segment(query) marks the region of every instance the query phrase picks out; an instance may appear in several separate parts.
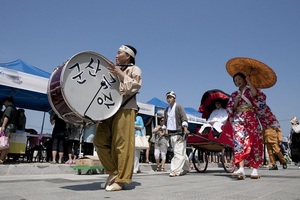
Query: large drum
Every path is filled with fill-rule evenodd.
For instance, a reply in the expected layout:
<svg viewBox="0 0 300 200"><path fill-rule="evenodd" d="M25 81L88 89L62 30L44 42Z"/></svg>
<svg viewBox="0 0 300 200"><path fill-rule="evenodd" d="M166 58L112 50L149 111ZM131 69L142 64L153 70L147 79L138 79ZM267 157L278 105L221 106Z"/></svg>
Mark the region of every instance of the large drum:
<svg viewBox="0 0 300 200"><path fill-rule="evenodd" d="M94 123L108 118L115 114L120 107L122 102L122 97L119 91L119 80L112 74L111 74L107 68L109 66L108 61L104 56L94 52L81 52L72 57L62 66L55 69L49 80L47 91L50 104L55 113L63 119L69 122L77 124L83 124L83 122L90 123Z"/></svg>

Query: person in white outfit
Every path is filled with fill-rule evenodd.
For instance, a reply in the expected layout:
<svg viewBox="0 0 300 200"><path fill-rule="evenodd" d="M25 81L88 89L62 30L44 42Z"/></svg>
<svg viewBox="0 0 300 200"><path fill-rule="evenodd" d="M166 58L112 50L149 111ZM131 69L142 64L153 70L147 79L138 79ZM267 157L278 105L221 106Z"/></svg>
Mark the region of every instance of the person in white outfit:
<svg viewBox="0 0 300 200"><path fill-rule="evenodd" d="M164 126L161 128L166 129L166 131L170 137L171 145L172 146L174 155L171 161L171 171L169 175L171 177L186 175L189 171L189 161L188 157L186 153L186 137L189 133L188 128L188 122L186 114L182 106L175 102L176 98L176 94L172 91L166 94L167 102L168 100L169 106L165 110L164 114L165 122Z"/></svg>
<svg viewBox="0 0 300 200"><path fill-rule="evenodd" d="M198 132L202 134L207 133L212 129L215 131L213 132L217 131L217 134L213 133L215 134L213 135L217 137L222 131L222 127L225 123L228 118L228 114L226 110L222 106L221 101L216 100L215 105L216 109L212 111L209 118L207 119L207 123L202 125L200 130Z"/></svg>

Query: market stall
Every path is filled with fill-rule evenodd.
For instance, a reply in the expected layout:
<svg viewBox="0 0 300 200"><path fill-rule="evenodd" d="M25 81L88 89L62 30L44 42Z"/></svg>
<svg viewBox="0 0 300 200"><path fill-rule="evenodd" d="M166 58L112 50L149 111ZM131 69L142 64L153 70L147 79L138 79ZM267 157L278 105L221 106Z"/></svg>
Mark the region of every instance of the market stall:
<svg viewBox="0 0 300 200"><path fill-rule="evenodd" d="M7 97L11 97L15 100L13 103L15 107L27 109L44 112L44 114L49 111L51 107L48 101L47 93L47 86L50 73L44 71L29 64L28 64L21 60L16 60L11 62L5 63L0 63L0 99ZM23 131L18 131L11 134L10 139L10 154L25 154L26 151L27 141L29 137L32 137L32 135ZM44 133L43 132L44 119L41 125L41 129L40 134Z"/></svg>

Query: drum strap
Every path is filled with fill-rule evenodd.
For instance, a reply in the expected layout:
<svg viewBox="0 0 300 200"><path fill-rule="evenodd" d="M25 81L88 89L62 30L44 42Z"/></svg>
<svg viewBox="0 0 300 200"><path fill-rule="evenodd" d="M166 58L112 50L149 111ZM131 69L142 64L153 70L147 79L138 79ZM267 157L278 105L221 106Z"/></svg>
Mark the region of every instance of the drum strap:
<svg viewBox="0 0 300 200"><path fill-rule="evenodd" d="M121 107L124 107L130 100L136 96L138 92L135 93L135 94L130 97L125 101L122 103Z"/></svg>

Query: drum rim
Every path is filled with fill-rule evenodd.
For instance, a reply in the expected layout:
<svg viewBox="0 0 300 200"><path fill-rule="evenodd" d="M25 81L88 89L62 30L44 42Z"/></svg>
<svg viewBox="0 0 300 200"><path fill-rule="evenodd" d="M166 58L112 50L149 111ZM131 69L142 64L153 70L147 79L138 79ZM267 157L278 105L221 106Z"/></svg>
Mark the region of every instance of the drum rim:
<svg viewBox="0 0 300 200"><path fill-rule="evenodd" d="M56 115L57 114L60 118L62 118L61 114L57 111L56 106L55 107L52 101L51 92L51 81L54 75L55 75L54 71L55 73L58 69L59 70L60 67L64 67L62 66L60 66L55 68L50 76L47 87L47 92L48 100L52 109Z"/></svg>
<svg viewBox="0 0 300 200"><path fill-rule="evenodd" d="M64 102L68 108L70 110L75 114L77 118L82 120L82 123L77 123L79 122L70 120L62 115L57 109L55 105L54 105L52 101L51 90L51 81L54 75L56 75L56 73L55 72L61 68L65 67L64 66L63 64L62 66L56 67L52 74L51 75L48 82L47 88L47 92L48 100L52 109L56 115L57 114L61 119L63 119L68 122L76 124L80 124L80 126L83 122L84 121L80 115L77 114L79 113L74 113L72 108L67 104L67 101L64 101ZM56 89L59 89L62 95L63 95L64 91L62 89L60 80L59 79L60 87Z"/></svg>

